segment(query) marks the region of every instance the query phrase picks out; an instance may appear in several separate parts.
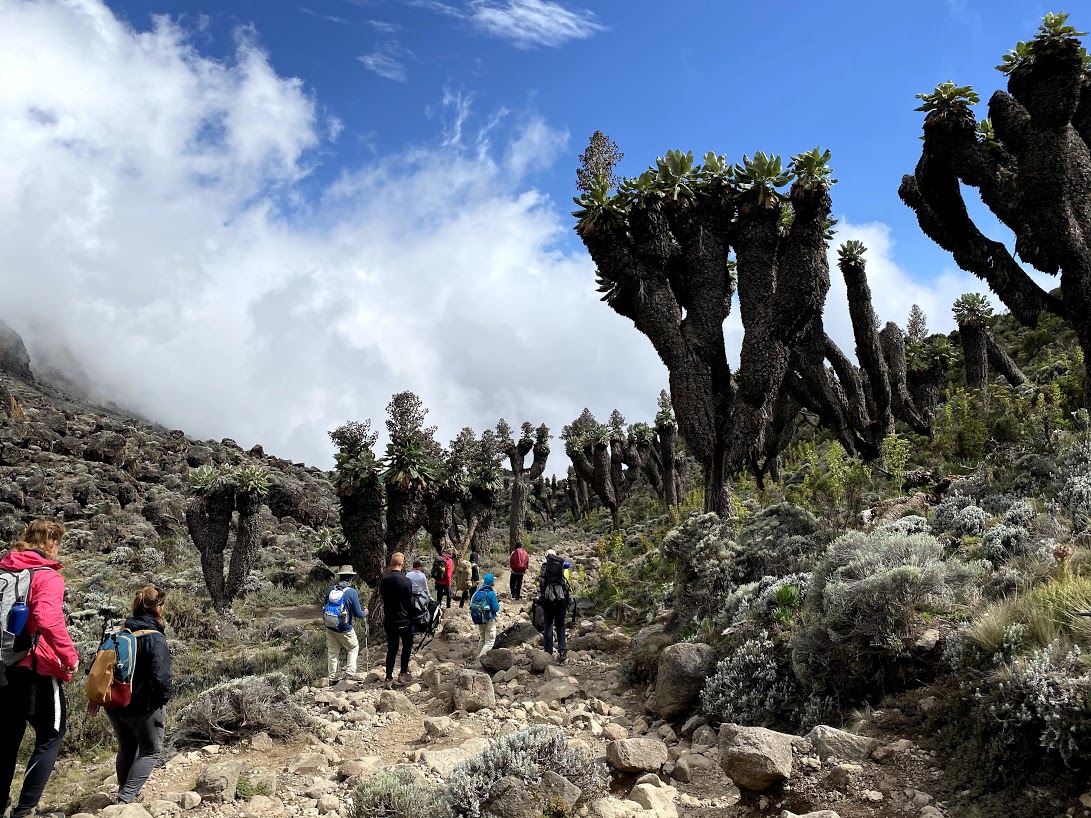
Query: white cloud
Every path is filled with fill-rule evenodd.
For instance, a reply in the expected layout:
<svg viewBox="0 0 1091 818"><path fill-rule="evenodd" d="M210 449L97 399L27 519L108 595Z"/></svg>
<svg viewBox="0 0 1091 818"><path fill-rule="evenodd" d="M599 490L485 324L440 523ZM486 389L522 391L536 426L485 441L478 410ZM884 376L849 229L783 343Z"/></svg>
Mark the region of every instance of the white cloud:
<svg viewBox="0 0 1091 818"><path fill-rule="evenodd" d="M348 171L317 200L303 198L300 183L319 154L329 151L330 118L296 80L278 76L248 36L240 36L233 58L219 61L199 54L178 27L162 19L151 32L135 33L95 0L0 4L0 283L3 317L25 336L36 364L69 358L104 395L157 421L202 437L232 437L246 447L260 441L271 453L328 465L327 430L348 419L371 417L380 428L389 395L406 388L419 392L447 441L465 424L480 429L504 415L510 422L545 421L557 431L586 405L604 416L615 406L632 418L650 417L667 375L648 344L597 300L590 261L581 253L563 249L571 227L567 211L524 183L521 173L555 156L565 137L534 116L506 123L514 137L492 130L495 150L469 143L467 98L450 94L446 145L416 146Z"/></svg>
<svg viewBox="0 0 1091 818"><path fill-rule="evenodd" d="M408 72L404 59L413 56L411 52L401 47L397 41L391 40L377 45L374 51L366 55L362 55L357 58L366 68L387 79L399 82L406 82L408 78Z"/></svg>
<svg viewBox="0 0 1091 818"><path fill-rule="evenodd" d="M568 41L588 38L604 29L592 12L583 9L571 10L560 4L549 0L469 0L469 17L474 24L491 35L511 40L518 47L549 46L559 46Z"/></svg>
<svg viewBox="0 0 1091 818"><path fill-rule="evenodd" d="M386 34L392 34L401 29L401 26L395 23L374 19L370 19L365 22L379 32Z"/></svg>

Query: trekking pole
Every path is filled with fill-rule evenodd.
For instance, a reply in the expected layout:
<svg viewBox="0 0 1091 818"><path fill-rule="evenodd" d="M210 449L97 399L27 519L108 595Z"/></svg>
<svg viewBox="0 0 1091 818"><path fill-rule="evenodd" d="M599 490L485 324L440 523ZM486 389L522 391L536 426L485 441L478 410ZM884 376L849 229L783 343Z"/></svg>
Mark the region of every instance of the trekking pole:
<svg viewBox="0 0 1091 818"><path fill-rule="evenodd" d="M365 652L365 665L369 673L371 669L369 649L369 624L366 616L364 620Z"/></svg>

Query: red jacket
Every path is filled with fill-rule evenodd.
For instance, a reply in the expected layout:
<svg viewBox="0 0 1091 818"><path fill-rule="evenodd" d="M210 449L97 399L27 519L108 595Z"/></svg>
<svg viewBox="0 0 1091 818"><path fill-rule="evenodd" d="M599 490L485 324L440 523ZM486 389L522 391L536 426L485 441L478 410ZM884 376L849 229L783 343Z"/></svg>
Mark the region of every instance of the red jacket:
<svg viewBox="0 0 1091 818"><path fill-rule="evenodd" d="M30 592L28 600L29 617L27 626L32 634L38 634L37 647L20 662L20 666L32 667L39 674L53 677L63 681L70 681L73 675L63 669L73 667L78 663L78 655L67 629L63 612L64 581L59 571L62 567L60 563L47 559L35 550L9 552L0 562L0 569L19 571L30 568L42 568L53 569L36 571L32 577Z"/></svg>
<svg viewBox="0 0 1091 818"><path fill-rule="evenodd" d="M446 568L445 581L436 580L436 586L450 586L453 580L454 566L454 561L449 555L443 554L443 558L446 564Z"/></svg>

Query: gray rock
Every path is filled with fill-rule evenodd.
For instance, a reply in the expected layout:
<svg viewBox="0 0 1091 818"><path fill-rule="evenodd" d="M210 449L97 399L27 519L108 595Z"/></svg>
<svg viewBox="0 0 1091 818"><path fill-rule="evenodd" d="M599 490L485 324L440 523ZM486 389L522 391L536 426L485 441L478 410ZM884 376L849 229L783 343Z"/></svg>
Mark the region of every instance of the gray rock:
<svg viewBox="0 0 1091 818"><path fill-rule="evenodd" d="M677 818L679 814L675 801L677 791L672 787L667 787L650 783L638 783L633 788L629 795L630 800L653 812L657 818Z"/></svg>
<svg viewBox="0 0 1091 818"><path fill-rule="evenodd" d="M420 755L420 763L436 772L440 777L447 778L457 765L480 752L487 746L487 739L470 739L455 747L438 750L423 750Z"/></svg>
<svg viewBox="0 0 1091 818"><path fill-rule="evenodd" d="M620 772L626 773L647 772L657 772L668 761L669 755L666 745L660 740L648 738L630 738L610 742L606 749L606 760L609 765Z"/></svg>
<svg viewBox="0 0 1091 818"><path fill-rule="evenodd" d="M790 777L792 770L793 759L792 748L798 738L763 728L726 724L721 727L719 743L720 764L725 774L741 787L760 792Z"/></svg>
<svg viewBox="0 0 1091 818"><path fill-rule="evenodd" d="M564 816L572 815L582 794L580 789L565 778L551 770L543 773L540 789L540 795L543 811Z"/></svg>
<svg viewBox="0 0 1091 818"><path fill-rule="evenodd" d="M209 766L199 776L195 789L204 802L222 803L235 801L236 795L236 788L244 766L242 762L231 761L217 763Z"/></svg>
<svg viewBox="0 0 1091 818"><path fill-rule="evenodd" d="M256 795L250 799L242 809L243 815L247 818L282 818L286 813L284 806L280 799L261 795Z"/></svg>
<svg viewBox="0 0 1091 818"><path fill-rule="evenodd" d="M417 712L416 706L402 693L392 690L383 690L380 694L376 707L377 712L382 713L395 712L407 715L411 715Z"/></svg>
<svg viewBox="0 0 1091 818"><path fill-rule="evenodd" d="M494 792L484 804L486 818L540 818L542 812L536 795L521 779L511 776L507 776L498 783Z"/></svg>
<svg viewBox="0 0 1091 818"><path fill-rule="evenodd" d="M577 694L580 690L578 683L565 679L557 679L547 682L540 688L536 697L537 700L543 702L561 701Z"/></svg>
<svg viewBox="0 0 1091 818"><path fill-rule="evenodd" d="M673 719L689 712L697 702L706 679L714 671L717 661L715 650L711 646L700 643L678 643L666 647L659 655L654 697L651 707L660 717L667 720Z"/></svg>
<svg viewBox="0 0 1091 818"><path fill-rule="evenodd" d="M455 723L450 717L442 716L425 718L424 723L424 727L427 735L431 738L435 738L448 736L455 729Z"/></svg>
<svg viewBox="0 0 1091 818"><path fill-rule="evenodd" d="M100 818L152 818L149 812L140 804L131 804L117 804L103 808L99 813Z"/></svg>
<svg viewBox="0 0 1091 818"><path fill-rule="evenodd" d="M863 771L863 767L857 764L845 763L839 763L829 773L826 780L829 785L842 790L847 790L857 781Z"/></svg>
<svg viewBox="0 0 1091 818"><path fill-rule="evenodd" d="M251 738L251 747L255 750L262 752L267 752L272 750L274 746L274 742L267 732L262 731L258 733Z"/></svg>
<svg viewBox="0 0 1091 818"><path fill-rule="evenodd" d="M452 681L452 698L455 709L473 713L485 709L492 709L496 707L496 699L492 681L488 674L468 669L464 669L456 673Z"/></svg>
<svg viewBox="0 0 1091 818"><path fill-rule="evenodd" d="M530 668L532 673L537 674L541 674L545 672L546 668L552 664L552 657L543 650L533 650L530 654Z"/></svg>
<svg viewBox="0 0 1091 818"><path fill-rule="evenodd" d="M511 650L507 648L495 648L481 657L480 662L481 666L486 670L492 673L500 671L505 671L511 668L514 662L513 656Z"/></svg>
<svg viewBox="0 0 1091 818"><path fill-rule="evenodd" d="M780 814L780 818L840 818L839 814L832 810L825 809L811 812L804 814L797 814L784 809Z"/></svg>
<svg viewBox="0 0 1091 818"><path fill-rule="evenodd" d="M862 761L867 759L878 743L875 739L850 733L824 725L819 725L812 729L806 737L811 743L816 754L823 759L832 757L840 760L851 761Z"/></svg>
<svg viewBox="0 0 1091 818"><path fill-rule="evenodd" d="M181 806L171 801L163 800L152 800L145 804L147 811L151 814L153 818L178 818L182 812Z"/></svg>
<svg viewBox="0 0 1091 818"><path fill-rule="evenodd" d="M31 384L34 380L30 365L30 358L22 338L14 330L0 319L0 370Z"/></svg>

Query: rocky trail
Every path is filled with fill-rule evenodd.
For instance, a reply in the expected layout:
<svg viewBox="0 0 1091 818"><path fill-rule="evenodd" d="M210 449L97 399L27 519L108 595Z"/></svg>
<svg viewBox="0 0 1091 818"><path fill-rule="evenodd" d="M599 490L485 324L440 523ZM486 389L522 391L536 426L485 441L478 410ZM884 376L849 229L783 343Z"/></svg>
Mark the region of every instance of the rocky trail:
<svg viewBox="0 0 1091 818"><path fill-rule="evenodd" d="M286 744L261 733L238 745L214 745L175 754L153 774L138 805L109 805L103 793L85 799L78 814L122 818L331 816L341 818L349 814L346 802L356 785L377 772L403 766L424 780L441 783L460 762L483 750L489 740L537 723L561 727L570 741L608 762L613 778L610 794L587 804L569 791L573 813L601 818L807 816L814 818L893 816L936 818L947 813L927 792L941 774L931 753L882 728L884 717L896 721L897 714L875 712L860 735L822 726L803 738L762 729L726 725L716 732L698 715L671 723L647 714L641 690L626 683L620 672L634 636L600 616L583 618L571 627L568 663L559 665L540 649L541 637L528 621L529 602L508 600L504 576L497 580L502 604L498 630L521 623L512 642L475 661L479 637L466 608L446 608L437 638L412 658L410 684L388 690L383 683L384 641L370 638L370 663L361 681L298 690L293 696L313 720L303 738ZM315 609L292 608L264 613L317 629ZM113 783L111 762L84 770L84 779L101 781L100 793L109 792ZM537 818L541 809L513 802L495 807L496 816ZM654 696L689 696L676 667L669 690L653 690ZM667 649L659 662L673 663L676 652L685 665L685 651Z"/></svg>

